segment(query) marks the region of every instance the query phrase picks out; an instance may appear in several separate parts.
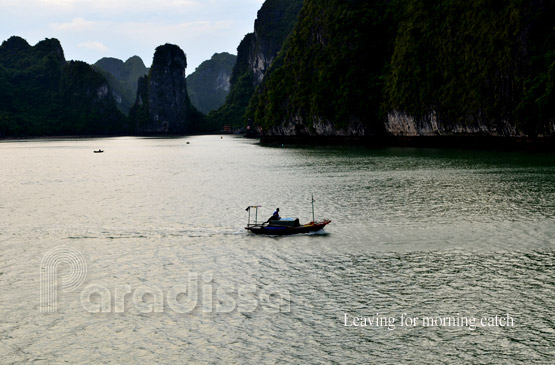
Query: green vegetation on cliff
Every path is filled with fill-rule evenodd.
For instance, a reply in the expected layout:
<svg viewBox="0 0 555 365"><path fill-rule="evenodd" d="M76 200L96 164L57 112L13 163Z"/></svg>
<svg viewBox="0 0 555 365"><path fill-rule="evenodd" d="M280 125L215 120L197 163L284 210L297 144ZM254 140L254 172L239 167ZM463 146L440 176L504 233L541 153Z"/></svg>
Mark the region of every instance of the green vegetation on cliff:
<svg viewBox="0 0 555 365"><path fill-rule="evenodd" d="M327 1L306 1L299 17L299 21L257 94L252 99L247 113L259 125L266 129L284 121L300 121L310 130L316 120L328 120L337 128L344 128L349 121L360 121L368 124L375 130L380 130L382 93L388 59L392 51L391 39L394 35L396 22L394 15L395 7L388 1Z"/></svg>
<svg viewBox="0 0 555 365"><path fill-rule="evenodd" d="M523 133L530 135L555 133L555 17L555 5L552 1L494 0L465 1L461 0L424 1L420 0L363 1L306 0L296 26L250 104L246 115L267 131L273 128L273 133L331 134L346 130L364 134L385 133L389 114L396 112L409 116L417 122L433 116L442 130L508 135Z"/></svg>
<svg viewBox="0 0 555 365"><path fill-rule="evenodd" d="M83 62L66 62L61 45L56 39L43 40L33 47L20 37L12 37L0 45L0 136L80 135L91 134L114 134L126 132L125 118L118 110L111 95L109 86L105 78Z"/></svg>
<svg viewBox="0 0 555 365"><path fill-rule="evenodd" d="M555 60L554 3L549 1L527 1L517 0L501 1L483 0L470 2L459 0L445 0L438 2L406 0L404 6L387 83L386 102L390 109L401 110L417 117L433 112L444 125L456 125L468 127L485 126L488 130L502 133L504 128L523 132L527 134L548 133L548 123L555 116L553 112L553 70Z"/></svg>

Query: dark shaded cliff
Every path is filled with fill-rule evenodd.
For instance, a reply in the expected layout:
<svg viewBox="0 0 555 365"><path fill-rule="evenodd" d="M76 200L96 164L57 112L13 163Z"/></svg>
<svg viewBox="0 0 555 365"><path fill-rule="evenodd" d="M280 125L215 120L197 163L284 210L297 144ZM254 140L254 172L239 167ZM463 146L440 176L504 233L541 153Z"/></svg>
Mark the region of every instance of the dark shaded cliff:
<svg viewBox="0 0 555 365"><path fill-rule="evenodd" d="M346 135L361 136L383 132L381 108L384 77L389 56L392 52L391 40L396 32L395 7L388 1L365 2L361 1L306 1L299 17L299 22L284 47L276 64L261 86L260 91L253 98L249 107L249 117L268 134L287 135Z"/></svg>
<svg viewBox="0 0 555 365"><path fill-rule="evenodd" d="M187 63L185 54L177 45L167 44L156 48L152 65L148 75L139 79L136 102L131 111L129 117L130 122L137 134L180 134L193 132L197 129L201 117L199 113L191 104L187 92L185 73Z"/></svg>
<svg viewBox="0 0 555 365"><path fill-rule="evenodd" d="M230 90L230 79L232 70L236 60L236 56L225 52L223 53L217 53L212 56L210 60L205 61L198 66L194 72L187 77L187 86L188 94L192 104L202 113L207 114L223 105Z"/></svg>
<svg viewBox="0 0 555 365"><path fill-rule="evenodd" d="M385 126L390 133L405 135L479 134L499 136L548 135L554 132L553 93L555 50L555 21L552 15L555 10L555 4L551 1L479 1L470 3L462 1L443 1L438 5L406 0L391 61L391 71L388 75L385 97L389 113Z"/></svg>
<svg viewBox="0 0 555 365"><path fill-rule="evenodd" d="M133 56L124 62L115 58L103 58L96 62L92 67L104 75L108 81L112 90L112 93L119 109L126 114L128 114L135 101L138 87L138 79L148 73L148 70L139 56Z"/></svg>
<svg viewBox="0 0 555 365"><path fill-rule="evenodd" d="M241 127L245 124L245 111L251 97L280 50L285 40L292 30L297 21L298 14L303 4L303 0L266 0L257 14L253 33L247 34L241 42L237 49L237 60L230 80L231 86L229 94L224 105L216 111L210 113L209 120L212 125L220 127L225 124Z"/></svg>
<svg viewBox="0 0 555 365"><path fill-rule="evenodd" d="M57 39L46 39L31 47L24 39L15 36L3 42L0 49L0 136L84 135L89 134L119 134L127 131L124 116L118 111L106 79L84 62L74 61L66 62L62 47Z"/></svg>
<svg viewBox="0 0 555 365"><path fill-rule="evenodd" d="M507 136L546 136L555 134L555 95L553 89L555 78L555 20L551 15L555 10L555 3L548 1L500 1L488 0L469 2L460 0L422 1L416 0L366 1L306 0L297 25L249 106L248 116L269 135L326 136L436 136L440 135Z"/></svg>

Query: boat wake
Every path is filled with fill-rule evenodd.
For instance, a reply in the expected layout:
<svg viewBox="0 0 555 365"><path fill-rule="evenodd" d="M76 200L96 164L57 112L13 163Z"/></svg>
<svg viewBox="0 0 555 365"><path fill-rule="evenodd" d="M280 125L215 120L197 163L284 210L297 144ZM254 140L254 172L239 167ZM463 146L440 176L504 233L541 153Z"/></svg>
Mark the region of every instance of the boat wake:
<svg viewBox="0 0 555 365"><path fill-rule="evenodd" d="M320 230L312 232L307 233L306 235L311 236L315 236L313 235L320 236L327 236L331 234L323 229L320 229Z"/></svg>

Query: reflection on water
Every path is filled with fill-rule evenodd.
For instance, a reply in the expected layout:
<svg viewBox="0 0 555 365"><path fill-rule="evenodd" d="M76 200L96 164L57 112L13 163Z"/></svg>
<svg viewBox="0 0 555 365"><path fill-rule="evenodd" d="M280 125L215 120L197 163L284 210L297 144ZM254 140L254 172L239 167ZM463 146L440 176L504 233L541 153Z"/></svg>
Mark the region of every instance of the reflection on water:
<svg viewBox="0 0 555 365"><path fill-rule="evenodd" d="M0 249L0 351L4 362L42 361L141 362L348 362L506 363L516 361L545 363L554 358L554 329L555 157L547 154L421 149L379 149L323 147L263 147L252 141L233 137L203 136L173 139L124 138L0 142ZM87 266L85 281L77 290L59 293L56 313L41 313L39 299L41 260L48 251L62 245L81 252ZM323 233L285 237L259 237L245 232L247 205L262 204L260 219L266 219L278 206L283 216L299 217L302 223L312 219L310 196L315 195L316 217L333 220ZM414 317L466 316L479 319L511 314L515 326L457 327L376 327L345 326L345 318L377 316L400 319L403 314ZM199 303L189 311L179 312L171 306L172 289L188 284L195 274ZM83 306L82 292L90 287L106 289L110 297L107 313L90 313ZM158 290L163 295L162 312L142 313L140 303L154 304ZM129 289L120 311L118 296L123 287ZM72 268L62 261L59 280ZM156 293L134 298L145 288L156 289ZM103 298L94 295L87 299L98 305ZM216 310L234 302L231 311ZM103 155L91 152L102 147Z"/></svg>

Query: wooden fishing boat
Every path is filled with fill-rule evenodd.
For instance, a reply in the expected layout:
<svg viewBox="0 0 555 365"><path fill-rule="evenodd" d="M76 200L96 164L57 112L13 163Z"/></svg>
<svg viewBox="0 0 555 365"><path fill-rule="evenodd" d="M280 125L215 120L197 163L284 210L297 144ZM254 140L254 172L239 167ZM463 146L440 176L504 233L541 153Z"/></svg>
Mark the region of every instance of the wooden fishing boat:
<svg viewBox="0 0 555 365"><path fill-rule="evenodd" d="M245 229L246 229L255 234L274 235L288 235L313 232L323 229L328 224L332 222L328 218L320 221L315 221L314 216L314 200L312 197L312 211L313 219L311 222L301 225L298 218L288 218L270 219L263 223L258 223L257 218L259 205L250 206L246 209L249 213L248 223ZM254 225L250 223L251 217L250 213L253 208L255 211Z"/></svg>
<svg viewBox="0 0 555 365"><path fill-rule="evenodd" d="M249 224L244 228L255 234L276 235L287 235L304 233L315 232L322 229L332 221L330 220L324 220L317 222L311 222L301 225L299 222L298 218L281 218L283 219L270 221L269 223L257 224Z"/></svg>

